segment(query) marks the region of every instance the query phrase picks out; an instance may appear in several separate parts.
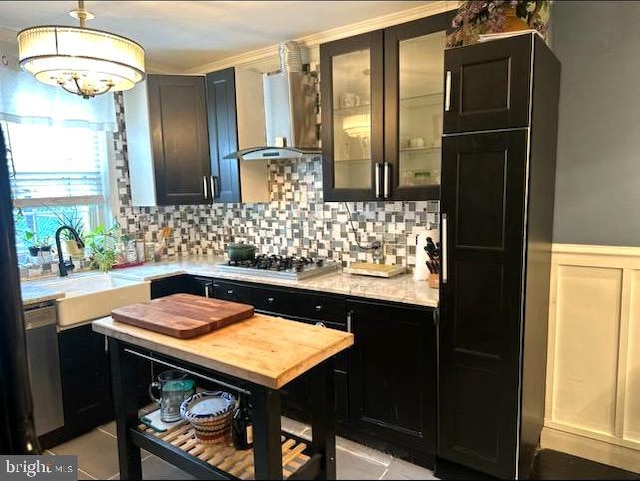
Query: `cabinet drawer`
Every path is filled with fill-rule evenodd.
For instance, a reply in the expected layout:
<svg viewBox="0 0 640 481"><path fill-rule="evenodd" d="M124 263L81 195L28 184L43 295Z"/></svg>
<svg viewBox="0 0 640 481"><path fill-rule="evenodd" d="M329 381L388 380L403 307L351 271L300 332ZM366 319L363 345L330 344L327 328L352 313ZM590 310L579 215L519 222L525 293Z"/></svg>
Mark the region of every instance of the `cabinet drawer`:
<svg viewBox="0 0 640 481"><path fill-rule="evenodd" d="M303 317L321 320L346 325L346 304L344 299L334 298L326 296L302 294L303 298L299 300L303 303L301 307L304 311Z"/></svg>
<svg viewBox="0 0 640 481"><path fill-rule="evenodd" d="M213 289L213 298L220 299L252 305L252 288L240 284L217 281L213 281L212 287Z"/></svg>
<svg viewBox="0 0 640 481"><path fill-rule="evenodd" d="M264 311L278 315L279 314L297 317L302 316L300 303L300 299L297 294L276 289L252 288L254 306L256 310Z"/></svg>
<svg viewBox="0 0 640 481"><path fill-rule="evenodd" d="M255 288L253 291L253 301L256 309L278 314L286 315L298 318L313 320L326 321L342 325L346 325L346 312L345 301L341 299L318 295L299 292L293 292L274 289Z"/></svg>

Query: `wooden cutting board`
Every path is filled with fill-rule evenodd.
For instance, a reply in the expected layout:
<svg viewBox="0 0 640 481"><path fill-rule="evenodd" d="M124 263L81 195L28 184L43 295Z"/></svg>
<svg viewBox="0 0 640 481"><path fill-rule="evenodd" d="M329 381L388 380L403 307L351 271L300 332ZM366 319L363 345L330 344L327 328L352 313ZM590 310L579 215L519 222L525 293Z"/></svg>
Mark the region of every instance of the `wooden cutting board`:
<svg viewBox="0 0 640 481"><path fill-rule="evenodd" d="M198 336L230 324L252 317L254 313L253 306L232 302L202 297L189 294L175 294L150 301L131 305L116 309L112 313L112 318L116 321L123 322L171 336L184 339Z"/></svg>
<svg viewBox="0 0 640 481"><path fill-rule="evenodd" d="M399 265L390 265L361 262L353 262L347 267L343 269L343 272L351 274L389 278L404 273L407 267Z"/></svg>

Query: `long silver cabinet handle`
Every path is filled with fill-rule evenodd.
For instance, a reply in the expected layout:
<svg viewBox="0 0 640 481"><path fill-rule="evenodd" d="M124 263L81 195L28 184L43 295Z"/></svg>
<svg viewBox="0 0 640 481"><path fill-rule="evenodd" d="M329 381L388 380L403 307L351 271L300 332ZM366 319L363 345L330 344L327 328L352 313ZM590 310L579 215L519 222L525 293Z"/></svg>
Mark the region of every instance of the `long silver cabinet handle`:
<svg viewBox="0 0 640 481"><path fill-rule="evenodd" d="M388 162L384 162L383 166L384 170L383 197L386 199L390 198L389 197L390 187L389 183L390 181L390 174L389 176L390 169L390 165Z"/></svg>
<svg viewBox="0 0 640 481"><path fill-rule="evenodd" d="M214 199L218 197L215 178L214 176L210 176L210 182L212 197L212 199Z"/></svg>
<svg viewBox="0 0 640 481"><path fill-rule="evenodd" d="M203 176L203 185L204 195L204 199L208 199L208 189L207 176Z"/></svg>
<svg viewBox="0 0 640 481"><path fill-rule="evenodd" d="M211 298L210 291L211 284L205 284L205 297L207 298Z"/></svg>
<svg viewBox="0 0 640 481"><path fill-rule="evenodd" d="M442 262L441 270L442 274L442 283L445 284L447 283L448 273L448 232L447 228L448 224L447 215L446 213L442 213L441 218L441 240L442 256L441 254Z"/></svg>
<svg viewBox="0 0 640 481"><path fill-rule="evenodd" d="M347 332L350 333L352 332L352 318L353 312L351 311L349 311L347 315Z"/></svg>
<svg viewBox="0 0 640 481"><path fill-rule="evenodd" d="M445 106L444 110L446 111L450 111L451 105L451 92L452 72L447 70L446 74L445 87Z"/></svg>
<svg viewBox="0 0 640 481"><path fill-rule="evenodd" d="M380 172L381 164L377 162L376 161L375 168L375 196L377 199L380 198Z"/></svg>

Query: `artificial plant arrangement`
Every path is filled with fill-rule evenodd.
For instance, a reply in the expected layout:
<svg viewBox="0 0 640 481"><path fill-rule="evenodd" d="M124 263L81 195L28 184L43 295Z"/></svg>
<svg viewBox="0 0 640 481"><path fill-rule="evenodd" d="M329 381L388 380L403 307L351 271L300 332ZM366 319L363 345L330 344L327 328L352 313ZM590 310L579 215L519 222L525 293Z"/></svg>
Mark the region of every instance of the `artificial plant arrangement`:
<svg viewBox="0 0 640 481"><path fill-rule="evenodd" d="M537 0L533 1L521 0L492 0L490 1L463 1L459 7L458 12L452 21L453 32L447 36L447 46L451 47L465 45L477 42L479 35L531 29L537 30L542 36L546 38L551 0Z"/></svg>

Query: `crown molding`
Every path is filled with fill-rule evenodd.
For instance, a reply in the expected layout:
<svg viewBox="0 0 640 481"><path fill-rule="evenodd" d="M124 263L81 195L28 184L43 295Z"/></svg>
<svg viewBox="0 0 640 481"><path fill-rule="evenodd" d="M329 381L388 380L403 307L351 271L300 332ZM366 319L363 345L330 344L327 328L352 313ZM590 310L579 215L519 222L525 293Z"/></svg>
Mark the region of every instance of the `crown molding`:
<svg viewBox="0 0 640 481"><path fill-rule="evenodd" d="M295 39L303 48L311 48L330 41L337 40L403 23L437 14L457 8L459 1L441 0L439 1L432 1L425 5L348 25L313 34ZM230 67L243 66L278 55L278 44L237 55L188 69L182 73L189 74L202 74Z"/></svg>

